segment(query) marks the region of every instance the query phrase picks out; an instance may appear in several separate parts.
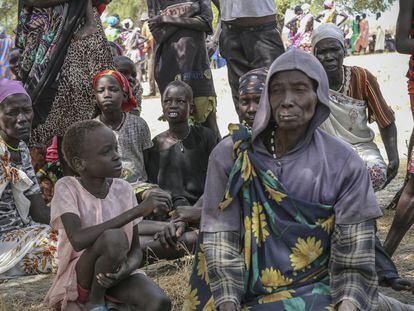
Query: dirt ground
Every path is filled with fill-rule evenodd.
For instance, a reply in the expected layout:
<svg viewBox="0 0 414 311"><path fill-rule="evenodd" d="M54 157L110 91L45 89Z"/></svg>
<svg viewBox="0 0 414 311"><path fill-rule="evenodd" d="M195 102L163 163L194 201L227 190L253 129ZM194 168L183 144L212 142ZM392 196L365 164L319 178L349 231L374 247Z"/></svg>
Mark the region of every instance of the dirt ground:
<svg viewBox="0 0 414 311"><path fill-rule="evenodd" d="M345 63L365 67L376 75L384 96L390 106L394 109L397 121L398 135L398 146L401 159L406 159L406 142L409 138L413 124L406 89L406 82L405 73L407 69L408 57L397 54L385 54L383 55L371 55L347 58ZM50 310L42 306L42 301L52 281L53 276L36 276L0 283L0 311L19 311L23 310L40 311ZM187 258L184 263L164 262L150 268L149 275L164 289L173 301L173 310L180 310L187 285L189 268L192 262ZM226 68L213 71L214 80L219 103L217 108L218 124L222 134L227 133L227 124L238 120L234 110L227 79ZM414 278L414 229L410 229L393 258L399 270L401 276ZM159 97L144 99L142 116L148 123L153 136L168 128L166 123L156 121L161 112L160 101ZM387 188L377 194L378 201L381 207L385 208L399 189L403 181L405 162L400 165L400 175ZM386 210L383 217L378 221L379 236L384 239L391 224L394 212ZM407 303L414 304L414 295L407 293L398 293L384 289L385 293ZM376 141L383 152L378 134L378 130L374 124L373 128L377 134ZM144 83L144 88L148 87Z"/></svg>
<svg viewBox="0 0 414 311"><path fill-rule="evenodd" d="M19 311L23 310L38 311L42 311L51 310L42 306L42 301L53 280L53 276L41 276L28 277L1 283L0 284L0 311ZM173 301L173 310L179 311L184 297L188 282L188 275L191 265L191 258L187 258L181 262L164 262L148 267L148 275L152 277L167 293ZM414 228L408 232L393 258L401 275L402 276L414 279ZM403 181L404 172L401 170L399 176L384 190L376 194L381 208L386 207L400 187ZM385 237L393 218L394 212L385 210L384 216L378 222L379 235L383 241ZM399 293L382 288L381 290L386 294L406 303L414 304L414 295L405 292Z"/></svg>

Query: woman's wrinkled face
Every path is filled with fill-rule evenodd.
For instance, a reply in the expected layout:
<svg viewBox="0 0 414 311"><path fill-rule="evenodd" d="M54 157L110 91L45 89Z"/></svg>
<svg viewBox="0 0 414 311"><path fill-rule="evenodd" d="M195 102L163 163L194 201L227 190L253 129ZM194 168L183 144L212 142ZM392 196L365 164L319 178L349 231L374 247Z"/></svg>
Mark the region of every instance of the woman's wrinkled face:
<svg viewBox="0 0 414 311"><path fill-rule="evenodd" d="M239 115L241 120L246 122L250 127L252 127L257 110L260 102L261 94L246 94L244 95L240 95L239 98Z"/></svg>
<svg viewBox="0 0 414 311"><path fill-rule="evenodd" d="M330 38L326 38L317 43L315 47L315 55L318 59L324 68L328 76L332 73L336 73L343 65L344 58L345 56L345 52L343 47L340 42L336 39Z"/></svg>
<svg viewBox="0 0 414 311"><path fill-rule="evenodd" d="M298 70L293 70L276 73L272 78L269 85L269 98L274 121L278 124L278 128L284 130L296 130L302 128L307 128L314 115L317 102L317 96L314 83L311 79L302 72Z"/></svg>
<svg viewBox="0 0 414 311"><path fill-rule="evenodd" d="M95 89L95 93L97 101L98 106L102 113L108 112L121 111L122 104L126 99L126 94L122 89L117 79L111 76L103 76L97 81Z"/></svg>
<svg viewBox="0 0 414 311"><path fill-rule="evenodd" d="M30 136L33 117L34 117L34 114L31 102L27 95L23 94L15 94L7 97L0 105L0 128L9 138L20 140L27 141Z"/></svg>

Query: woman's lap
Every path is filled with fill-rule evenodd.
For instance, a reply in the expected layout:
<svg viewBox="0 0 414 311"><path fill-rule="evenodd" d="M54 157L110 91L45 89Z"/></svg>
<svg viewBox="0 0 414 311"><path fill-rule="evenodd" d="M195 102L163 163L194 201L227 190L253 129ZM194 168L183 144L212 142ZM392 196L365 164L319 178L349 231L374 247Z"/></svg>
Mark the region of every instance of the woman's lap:
<svg viewBox="0 0 414 311"><path fill-rule="evenodd" d="M0 278L8 278L21 276L56 272L57 263L57 232L46 225L37 225L11 231L4 234L0 237Z"/></svg>

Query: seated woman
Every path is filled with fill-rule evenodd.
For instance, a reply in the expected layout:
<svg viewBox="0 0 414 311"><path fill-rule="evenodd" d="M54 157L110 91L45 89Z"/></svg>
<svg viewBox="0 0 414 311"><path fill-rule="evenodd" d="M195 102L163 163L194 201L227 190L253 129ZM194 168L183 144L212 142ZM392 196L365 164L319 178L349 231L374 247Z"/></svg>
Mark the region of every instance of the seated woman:
<svg viewBox="0 0 414 311"><path fill-rule="evenodd" d="M368 70L354 66L344 66L343 61L346 53L343 33L335 24L323 24L313 32L312 42L314 54L322 64L328 76L329 82L329 102L331 113L329 117L320 127L329 133L350 144L365 162L369 172L374 191L382 190L397 174L399 165L399 158L397 146L397 133L393 111L385 102L376 79ZM378 148L374 142L375 135L373 130L368 127L368 122L376 121L387 153L388 161L388 166L382 157Z"/></svg>
<svg viewBox="0 0 414 311"><path fill-rule="evenodd" d="M271 67L252 130L252 135L242 126L233 129L232 136L225 139L215 148L210 157L201 220L202 243L197 258L197 272L191 276L189 290L184 309L201 310L207 306L223 310L237 310L244 308L251 310L322 310L337 307L341 310L375 310L378 302L378 282L375 270L375 256L374 249L375 235L374 220L381 215L364 163L352 148L318 128L329 116L328 80L325 71L316 58L297 48L280 56Z"/></svg>
<svg viewBox="0 0 414 311"><path fill-rule="evenodd" d="M163 197L153 193L138 206L132 187L129 183L119 178L122 171L122 162L117 150L118 144L114 134L108 127L94 120L78 122L67 129L63 141L64 158L79 177L66 176L56 182L55 195L52 201L51 225L59 230L59 246L58 251L59 265L56 278L44 301L51 307L66 310L107 311L110 303L123 304L123 309L136 310L167 311L171 309L171 303L162 290L149 278L136 268L140 266L143 256L139 240L138 225L142 217L163 205Z"/></svg>
<svg viewBox="0 0 414 311"><path fill-rule="evenodd" d="M48 225L50 217L50 210L45 204L31 162L29 150L25 142L30 136L33 113L31 100L20 82L0 78L0 156L1 160L0 173L0 279L42 273L50 273L56 270L56 248L57 234Z"/></svg>

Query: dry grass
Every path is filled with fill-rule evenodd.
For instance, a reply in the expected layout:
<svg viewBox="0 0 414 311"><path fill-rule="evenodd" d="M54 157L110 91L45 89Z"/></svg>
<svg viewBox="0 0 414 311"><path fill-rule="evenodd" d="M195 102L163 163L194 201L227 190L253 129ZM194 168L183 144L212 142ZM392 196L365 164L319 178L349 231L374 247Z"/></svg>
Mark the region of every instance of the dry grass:
<svg viewBox="0 0 414 311"><path fill-rule="evenodd" d="M42 305L43 298L53 282L54 275L39 275L41 276L27 277L0 283L0 311L20 311L24 310L31 311L51 311L53 310ZM188 285L189 276L191 271L192 261L192 256L188 255L181 259L172 261L161 260L144 268L145 272L164 290L172 302L173 311L181 310Z"/></svg>

